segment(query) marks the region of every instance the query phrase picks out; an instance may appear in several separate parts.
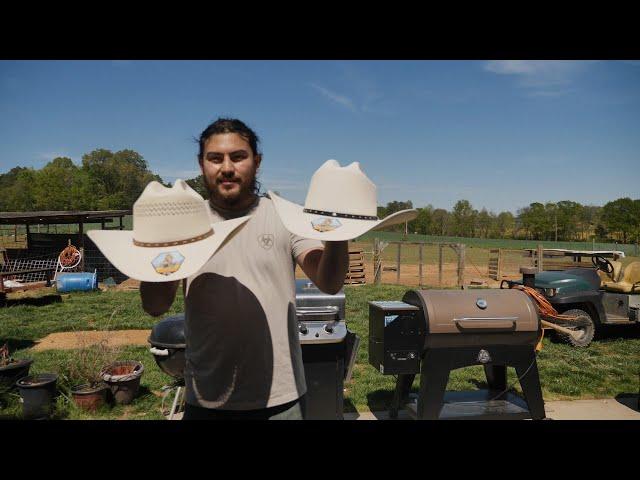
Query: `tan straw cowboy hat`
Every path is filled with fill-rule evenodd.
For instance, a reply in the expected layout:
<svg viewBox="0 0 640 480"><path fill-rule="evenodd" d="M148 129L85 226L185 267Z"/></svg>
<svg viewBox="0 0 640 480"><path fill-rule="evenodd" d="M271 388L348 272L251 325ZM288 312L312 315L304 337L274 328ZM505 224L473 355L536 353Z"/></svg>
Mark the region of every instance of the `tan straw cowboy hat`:
<svg viewBox="0 0 640 480"><path fill-rule="evenodd" d="M251 217L247 216L212 224L205 200L183 180L178 179L170 189L155 181L148 184L133 206L133 231L99 230L91 230L87 234L109 261L124 274L136 280L150 282L163 282L183 279L196 273L231 235Z"/></svg>
<svg viewBox="0 0 640 480"><path fill-rule="evenodd" d="M382 220L377 218L377 208L376 187L361 169L357 161L343 168L336 160L328 160L315 172L311 180L304 207L284 199L269 190L269 196L273 201L277 212L287 230L302 237L328 241L344 241L358 237L370 230L376 230L415 219L418 213L415 209L402 210L386 217Z"/></svg>

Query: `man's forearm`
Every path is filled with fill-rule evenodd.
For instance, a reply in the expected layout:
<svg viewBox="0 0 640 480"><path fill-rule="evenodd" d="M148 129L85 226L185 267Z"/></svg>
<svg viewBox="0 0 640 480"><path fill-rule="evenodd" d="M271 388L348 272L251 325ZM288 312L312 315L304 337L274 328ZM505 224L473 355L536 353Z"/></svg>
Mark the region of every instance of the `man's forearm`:
<svg viewBox="0 0 640 480"><path fill-rule="evenodd" d="M169 282L141 282L140 287L140 292L143 308L150 316L158 316L168 311L174 301L180 280Z"/></svg>
<svg viewBox="0 0 640 480"><path fill-rule="evenodd" d="M321 256L318 263L316 285L322 290L330 294L335 294L342 288L348 268L349 257L348 256L348 241L341 241L339 242L326 242Z"/></svg>

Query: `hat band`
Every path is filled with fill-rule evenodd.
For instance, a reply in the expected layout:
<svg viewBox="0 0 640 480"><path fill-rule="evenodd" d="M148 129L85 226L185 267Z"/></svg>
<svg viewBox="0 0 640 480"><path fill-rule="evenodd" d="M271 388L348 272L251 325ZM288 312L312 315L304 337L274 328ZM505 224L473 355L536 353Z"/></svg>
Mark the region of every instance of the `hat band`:
<svg viewBox="0 0 640 480"><path fill-rule="evenodd" d="M165 247L181 245L192 243L210 237L214 233L212 228L209 231L201 235L183 240L171 242L141 242L134 239L133 240L134 245L141 247Z"/></svg>
<svg viewBox="0 0 640 480"><path fill-rule="evenodd" d="M377 221L379 217L375 216L371 216L357 215L341 213L322 211L304 208L302 212L307 213L316 214L325 216L345 218L362 220L366 220Z"/></svg>

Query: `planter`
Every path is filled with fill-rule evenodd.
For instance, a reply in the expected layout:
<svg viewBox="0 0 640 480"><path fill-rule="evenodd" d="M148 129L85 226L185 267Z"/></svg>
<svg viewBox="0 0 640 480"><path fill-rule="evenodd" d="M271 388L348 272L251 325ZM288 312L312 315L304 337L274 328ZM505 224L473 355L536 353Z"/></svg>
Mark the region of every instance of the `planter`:
<svg viewBox="0 0 640 480"><path fill-rule="evenodd" d="M138 391L140 385L140 381L144 368L143 364L137 361L120 361L113 363L102 369L101 374L101 378L110 388L112 396L116 404L129 404L135 397Z"/></svg>
<svg viewBox="0 0 640 480"><path fill-rule="evenodd" d="M86 411L95 411L103 405L106 401L109 388L106 384L100 382L100 384L93 386L86 384L75 386L71 388L71 393L74 403L80 408Z"/></svg>
<svg viewBox="0 0 640 480"><path fill-rule="evenodd" d="M56 386L58 375L53 373L43 373L24 377L18 380L16 383L23 401L23 417L29 419L45 419L49 417L57 393Z"/></svg>
<svg viewBox="0 0 640 480"><path fill-rule="evenodd" d="M4 366L0 367L0 388L14 388L17 380L28 375L30 367L33 362L33 359L21 359Z"/></svg>

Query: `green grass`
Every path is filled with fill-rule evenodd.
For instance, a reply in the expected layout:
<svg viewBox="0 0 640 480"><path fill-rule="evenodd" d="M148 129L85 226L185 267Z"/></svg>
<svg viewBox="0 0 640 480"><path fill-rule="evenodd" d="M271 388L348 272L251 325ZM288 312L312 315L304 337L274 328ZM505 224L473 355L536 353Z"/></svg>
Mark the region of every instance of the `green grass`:
<svg viewBox="0 0 640 480"><path fill-rule="evenodd" d="M37 306L29 305L16 305L0 309L0 344L8 340L15 358L33 357L32 372L59 371L75 356L73 350L48 350L37 352L30 350L35 340L54 332L79 330L128 329L150 328L157 320L142 311L138 292L107 292L73 293L60 302ZM637 393L640 368L640 327L630 326L609 329L602 338L596 340L586 349L577 349L545 339L543 350L537 355L544 400L606 398L625 393ZM347 299L346 315L349 328L360 336L360 348L351 381L346 384L345 411L384 410L388 408L394 390L394 377L381 374L368 363L368 300L400 300L408 287L394 285L345 287ZM61 396L56 418L78 419L95 418L161 419L161 387L170 382L170 378L159 370L152 356L144 346L128 346L121 353L119 358L139 360L145 365L145 371L142 377L140 394L131 405L106 408L93 414L81 412ZM447 389L452 390L472 390L484 387L485 378L481 367L471 367L452 371ZM21 408L16 394L3 395L4 406L0 406L0 418L19 417ZM183 311L184 301L180 290L170 313ZM516 380L515 372L508 368L509 386ZM417 392L418 382L417 378L413 388ZM521 392L518 383L514 390ZM66 387L62 381L62 391Z"/></svg>

